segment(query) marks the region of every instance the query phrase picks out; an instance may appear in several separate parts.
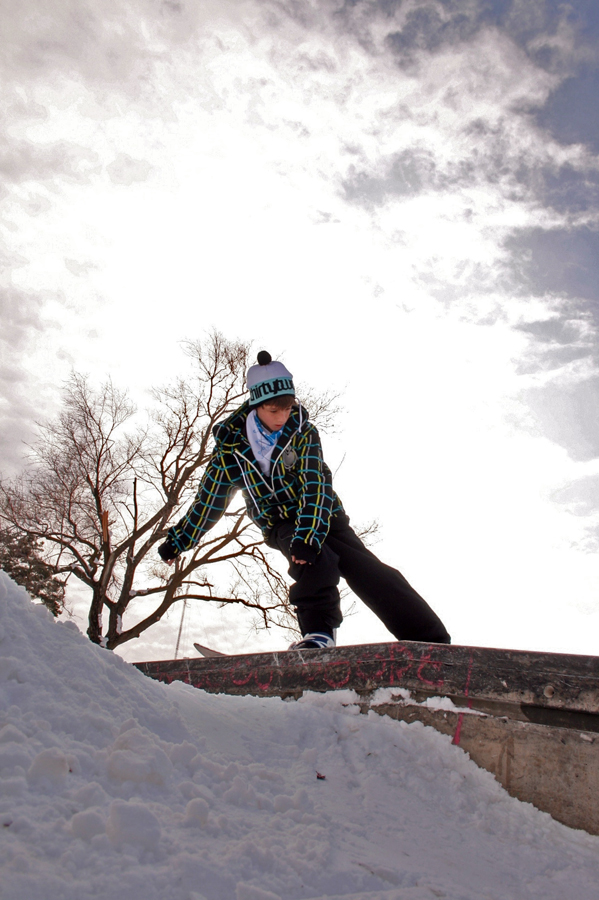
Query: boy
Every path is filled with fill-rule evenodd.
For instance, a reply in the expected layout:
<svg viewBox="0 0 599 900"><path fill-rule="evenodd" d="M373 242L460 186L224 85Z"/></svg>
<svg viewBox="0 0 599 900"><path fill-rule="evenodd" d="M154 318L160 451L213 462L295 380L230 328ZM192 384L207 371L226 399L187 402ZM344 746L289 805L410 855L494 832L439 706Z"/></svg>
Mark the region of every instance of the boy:
<svg viewBox="0 0 599 900"><path fill-rule="evenodd" d="M192 548L223 514L234 492L241 488L250 517L262 531L268 546L279 549L290 563L289 574L295 580L289 591L290 603L295 609L303 639L291 646L295 649L319 649L335 646L335 631L342 621L338 586L340 575L397 639L450 644L450 637L440 619L398 571L382 563L357 537L333 488L330 470L323 460L319 435L303 407L296 401L292 374L263 350L258 355L258 364L249 368L246 379L251 398L214 428L215 448L203 476L194 503L180 522L169 530L167 540L157 549L162 559L170 564L178 555Z"/></svg>

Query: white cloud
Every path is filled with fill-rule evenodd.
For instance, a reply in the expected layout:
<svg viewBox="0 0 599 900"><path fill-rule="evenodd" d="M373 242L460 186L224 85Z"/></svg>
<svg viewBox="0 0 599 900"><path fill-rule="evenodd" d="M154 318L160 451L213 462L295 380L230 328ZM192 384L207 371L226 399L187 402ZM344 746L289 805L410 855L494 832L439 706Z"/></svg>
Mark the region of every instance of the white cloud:
<svg viewBox="0 0 599 900"><path fill-rule="evenodd" d="M543 406L552 411L553 381L571 384L577 403L593 375L597 340L584 297L567 295L572 279L555 290L528 271L536 258L530 234L565 233L597 221L599 201L573 209L556 200L565 171L584 198L597 173L597 161L587 147L562 145L536 124L531 111L545 104L575 57L576 33L539 3L512 6L510 17L492 16L485 4L391 4L136 3L53 4L51 16L43 3L3 4L9 37L4 64L4 234L10 267L5 286L23 298L10 324L14 347L5 389L12 424L20 410L27 431L39 377L52 398L71 365L102 377L108 372L140 394L179 366L176 341L216 324L228 333L282 349L301 380L347 388L346 445L328 444L334 465L349 451L338 479L357 519L382 515L390 563L402 543L414 572L452 610L466 610L458 626L467 631L475 598L488 589L496 602L513 590L515 606L531 593L548 546L569 576L579 560L566 549L582 540L584 525L550 498L567 483L593 476L575 429L534 424L519 391L543 384ZM379 468L367 498L360 489L380 433L395 465L390 482ZM542 590L557 598L557 563L548 568ZM567 443L578 463L538 432ZM501 578L488 577L498 555L504 560ZM22 435L10 424L15 447ZM516 234L521 256L508 239Z"/></svg>

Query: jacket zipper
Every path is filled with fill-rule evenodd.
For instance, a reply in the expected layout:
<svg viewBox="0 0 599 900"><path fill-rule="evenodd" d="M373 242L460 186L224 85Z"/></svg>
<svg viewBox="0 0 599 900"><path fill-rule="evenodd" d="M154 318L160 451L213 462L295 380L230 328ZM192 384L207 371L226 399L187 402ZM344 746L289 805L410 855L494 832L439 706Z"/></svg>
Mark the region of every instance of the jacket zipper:
<svg viewBox="0 0 599 900"><path fill-rule="evenodd" d="M258 475L266 487L269 489L271 497L276 498L276 491L274 485L274 475L275 467L283 454L294 438L300 432L303 423L302 416L302 407L299 403L299 409L300 421L298 426L292 434L290 438L280 452L273 463L271 463L271 475L270 484L266 481L262 472L255 464L236 449L233 452L239 459L251 466ZM261 511L246 478L243 465L240 465L243 480L259 515L261 515Z"/></svg>

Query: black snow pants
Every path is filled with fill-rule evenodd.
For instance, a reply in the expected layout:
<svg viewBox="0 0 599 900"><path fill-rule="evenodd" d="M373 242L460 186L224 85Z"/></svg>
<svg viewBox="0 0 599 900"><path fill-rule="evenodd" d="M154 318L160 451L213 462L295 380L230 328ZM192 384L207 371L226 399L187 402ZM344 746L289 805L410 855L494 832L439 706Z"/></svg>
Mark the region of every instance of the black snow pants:
<svg viewBox="0 0 599 900"><path fill-rule="evenodd" d="M296 525L292 520L282 520L274 526L267 541L268 545L281 551L290 563L289 573L295 582L289 589L289 599L296 612L302 635L317 631L330 633L342 623L338 586L340 577L344 578L350 588L378 617L397 640L411 640L432 643L450 643L450 637L443 623L426 602L411 586L400 572L381 562L363 543L350 526L348 516L341 514L332 518L329 532L315 563L300 565L292 562L289 547Z"/></svg>

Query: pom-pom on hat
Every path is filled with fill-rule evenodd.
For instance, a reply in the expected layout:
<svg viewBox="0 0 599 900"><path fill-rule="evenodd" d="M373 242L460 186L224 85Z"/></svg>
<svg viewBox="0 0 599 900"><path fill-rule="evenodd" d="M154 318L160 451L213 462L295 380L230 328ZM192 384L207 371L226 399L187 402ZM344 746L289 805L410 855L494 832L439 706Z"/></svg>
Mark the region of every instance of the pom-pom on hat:
<svg viewBox="0 0 599 900"><path fill-rule="evenodd" d="M295 391L292 375L283 364L277 361L273 361L271 355L266 351L259 351L257 358L258 364L250 367L247 373L247 386L250 393L250 406L256 406L273 398L283 395L295 396Z"/></svg>

